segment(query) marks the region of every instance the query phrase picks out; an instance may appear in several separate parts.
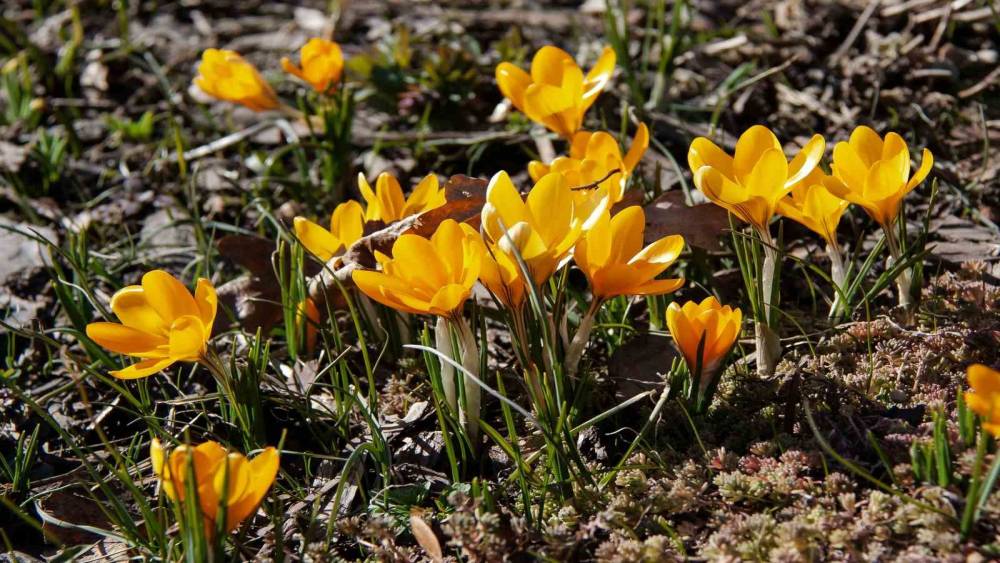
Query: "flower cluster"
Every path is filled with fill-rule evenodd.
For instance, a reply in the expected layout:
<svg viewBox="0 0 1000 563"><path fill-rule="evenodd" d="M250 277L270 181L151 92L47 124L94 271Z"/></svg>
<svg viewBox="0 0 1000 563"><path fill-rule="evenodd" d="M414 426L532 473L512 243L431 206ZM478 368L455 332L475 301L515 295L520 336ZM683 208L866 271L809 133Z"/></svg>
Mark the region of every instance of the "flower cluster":
<svg viewBox="0 0 1000 563"><path fill-rule="evenodd" d="M933 164L932 154L924 148L921 165L912 176L909 150L904 140L897 133L889 133L883 138L866 126L857 127L847 140L834 146L830 175L820 167L826 144L822 136L815 134L791 160L786 157L783 147L772 131L758 124L740 135L732 157L707 138L699 137L692 142L687 154L696 187L710 200L752 227L752 231L763 246L766 258L757 280L762 288L760 303L755 305L758 370L764 374L772 373L780 350L775 331L776 319L773 308L777 303L778 242L771 236L770 223L778 213L803 225L824 239L831 262L831 276L836 294L830 315L840 314L847 283L843 252L837 238L837 226L851 203L858 204L882 229L894 264L902 259L902 251L896 227L903 197L926 178ZM900 304L909 309L913 306L913 291L909 270L903 269L896 279Z"/></svg>
<svg viewBox="0 0 1000 563"><path fill-rule="evenodd" d="M254 66L235 51L220 49L207 49L203 54L194 83L203 92L215 98L244 106L256 112L279 110L295 113L293 109L283 104L272 87ZM312 38L300 49L300 66L295 66L288 57L281 58L281 66L288 73L308 84L319 94L327 94L337 87L341 79L344 63L340 46L335 42L320 38Z"/></svg>
<svg viewBox="0 0 1000 563"><path fill-rule="evenodd" d="M349 264L350 283L337 287L354 319L369 381L366 400L359 399L361 381L344 379L337 392L359 392L356 403L370 405L371 456L377 459L378 391L363 335L371 333L424 350L434 402L450 456L477 453L480 431L499 437L494 427L479 422L486 319L504 321L533 412L517 407L542 428L546 441L576 432L568 413L576 407L568 402L595 329L604 342L614 337L612 314L647 300L652 325L664 322L679 354L668 383L683 379L683 391L696 412L704 412L742 332L744 311L712 296L681 303L658 298L679 291L687 281L672 271L686 248L682 235L651 236L642 202L640 163L651 141L648 125L637 120L627 150L610 132L584 130L585 116L612 78L616 52L607 46L586 74L568 53L549 45L534 54L529 73L506 61L496 67L496 83L509 104L560 138L566 153L538 150L545 156L526 165L532 186L518 186L506 170L495 171L471 220L442 219L449 194L432 171L407 191L391 173L381 173L372 183L359 173L355 200L339 196L328 221L297 216L292 220L294 282L281 286L290 356L297 361L292 326L304 327L305 350L313 352L322 318L301 258L306 253L333 270ZM828 173L823 163L827 145L822 135L813 135L791 158L773 131L758 124L741 134L731 155L707 138L695 138L686 155L695 186L709 200L749 226L749 234L733 233L754 320L758 371L772 374L780 352L776 318L782 242L770 233L776 215L787 217L819 235L825 244L837 297L832 309L844 307L848 270L836 230L852 203L863 209L883 230L893 265L904 259L905 231L900 219L903 197L927 178L934 161L927 149L913 172L907 143L894 132L884 137L864 126L834 147ZM223 417L246 430L262 419L245 407L262 378L239 383L211 347L219 300L211 281L199 278L193 293L174 276L156 269L113 295L109 306L120 322L95 321L85 328L90 341L139 361L110 373L119 380L144 378L181 362L195 362L211 372L227 405ZM250 459L213 441L167 449L154 437L149 456L163 494L180 513L196 513L207 538L225 536L255 512L278 477L279 451L269 447ZM282 102L270 84L253 65L231 50L205 50L193 84L208 95L258 111L277 111L300 119L305 116ZM337 43L314 37L301 48L297 63L282 57L282 69L314 90L309 99L330 101L335 91L345 92L343 54ZM963 397L988 432L1000 437L1000 373L974 365L968 375L973 391ZM908 305L912 290L907 270L897 272L900 302ZM732 474L720 488L741 499L743 475ZM392 231L391 244L364 246L378 230ZM350 263L359 249L377 248L369 264ZM413 318L422 319L421 346L414 345ZM563 463L552 448L547 463ZM333 126L331 114L322 114L324 128ZM538 129L547 144L558 138ZM668 397L666 389L650 423ZM426 220L419 232L405 229ZM453 451L451 436L461 444Z"/></svg>

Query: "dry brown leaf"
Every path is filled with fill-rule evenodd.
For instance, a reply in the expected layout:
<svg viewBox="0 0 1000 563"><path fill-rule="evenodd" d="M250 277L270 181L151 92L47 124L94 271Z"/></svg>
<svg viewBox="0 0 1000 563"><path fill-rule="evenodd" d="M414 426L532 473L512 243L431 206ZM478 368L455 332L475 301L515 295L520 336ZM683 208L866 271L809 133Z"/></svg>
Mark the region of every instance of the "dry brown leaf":
<svg viewBox="0 0 1000 563"><path fill-rule="evenodd" d="M684 201L684 194L677 189L665 193L645 208L646 222L645 237L649 240L656 240L665 236L679 234L683 236L687 244L709 250L718 248L720 236L724 235L729 226L729 220L727 211L711 203L698 204L693 206L687 206Z"/></svg>
<svg viewBox="0 0 1000 563"><path fill-rule="evenodd" d="M36 511L42 520L43 530L46 535L65 544L74 545L91 543L101 540L100 536L86 529L91 528L98 530L110 530L112 526L99 504L89 497L64 490L60 490L35 501Z"/></svg>
<svg viewBox="0 0 1000 563"><path fill-rule="evenodd" d="M443 553L441 545L431 526L421 517L423 511L418 508L411 509L410 518L411 531L420 546L425 550L432 561L439 562L443 560Z"/></svg>
<svg viewBox="0 0 1000 563"><path fill-rule="evenodd" d="M248 235L227 235L217 240L217 246L222 256L245 268L255 275L260 276L267 274L273 275L271 257L275 249L275 241L261 237Z"/></svg>
<svg viewBox="0 0 1000 563"><path fill-rule="evenodd" d="M449 219L469 224L478 229L481 211L485 201L485 193L488 182L483 179L457 175L451 177L444 186L447 202L441 207L393 223L377 231L367 234L348 248L344 254L329 261L326 268L309 282L310 296L321 310L327 298L341 295L338 284L351 285L351 273L356 269L370 269L376 267L375 252L390 253L393 243L403 234L416 234L428 238L444 220Z"/></svg>

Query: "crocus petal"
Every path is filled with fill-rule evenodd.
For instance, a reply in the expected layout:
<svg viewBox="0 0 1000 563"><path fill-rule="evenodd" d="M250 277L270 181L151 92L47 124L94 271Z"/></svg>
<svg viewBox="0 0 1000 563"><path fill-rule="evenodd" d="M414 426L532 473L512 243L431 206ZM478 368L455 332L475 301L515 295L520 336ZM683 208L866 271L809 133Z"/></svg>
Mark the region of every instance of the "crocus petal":
<svg viewBox="0 0 1000 563"><path fill-rule="evenodd" d="M982 364L973 364L968 367L967 371L967 375L970 386L978 393L986 395L995 394L1000 394L1000 372L992 369Z"/></svg>
<svg viewBox="0 0 1000 563"><path fill-rule="evenodd" d="M551 167L539 161L533 161L535 160L529 162L528 167L528 172L533 182L536 182L551 171Z"/></svg>
<svg viewBox="0 0 1000 563"><path fill-rule="evenodd" d="M692 141L691 145L688 152L688 161L691 172L696 172L704 166L709 166L717 171L724 176L730 179L735 179L733 159L715 144L710 140L704 137L698 137Z"/></svg>
<svg viewBox="0 0 1000 563"><path fill-rule="evenodd" d="M679 235L671 235L662 238L645 247L633 259L633 261L642 261L650 263L663 264L672 264L680 255L683 250L685 242L683 237Z"/></svg>
<svg viewBox="0 0 1000 563"><path fill-rule="evenodd" d="M444 205L445 201L445 195L443 190L439 189L439 182L437 176L432 173L424 177L413 190L410 196L406 201L403 211L403 217L430 210Z"/></svg>
<svg viewBox="0 0 1000 563"><path fill-rule="evenodd" d="M759 125L755 125L744 132L737 141L733 163L733 168L735 175L742 183L746 182L745 178L749 176L765 152L775 150L783 155L781 146L775 135L766 127Z"/></svg>
<svg viewBox="0 0 1000 563"><path fill-rule="evenodd" d="M126 367L120 370L110 372L111 376L121 379L136 379L146 377L159 372L167 368L176 361L170 358L150 358Z"/></svg>
<svg viewBox="0 0 1000 563"><path fill-rule="evenodd" d="M462 306L469 296L470 292L468 288L458 284L450 284L443 287L435 293L430 303L431 310L437 310L438 314L445 315L453 313Z"/></svg>
<svg viewBox="0 0 1000 563"><path fill-rule="evenodd" d="M201 277L197 283L194 297L200 313L199 317L207 331L211 333L217 313L218 299L216 290L210 281Z"/></svg>
<svg viewBox="0 0 1000 563"><path fill-rule="evenodd" d="M631 173L635 168L648 148L649 142L649 134L648 129L645 123L640 123L637 131L633 139L630 147L623 160L626 172Z"/></svg>
<svg viewBox="0 0 1000 563"><path fill-rule="evenodd" d="M279 467L280 458L277 449L269 447L256 456L246 464L248 479L247 487L241 498L230 504L227 508L227 531L233 530L244 520L255 512L275 481Z"/></svg>
<svg viewBox="0 0 1000 563"><path fill-rule="evenodd" d="M524 112L524 94L526 89L532 82L531 76L511 63L503 62L498 65L496 69L496 80L503 96L510 100L513 105L519 110Z"/></svg>
<svg viewBox="0 0 1000 563"><path fill-rule="evenodd" d="M242 514L232 510L233 505L238 505L245 495L249 487L251 479L249 465L245 457L241 453L229 453L225 462L214 472L211 481L214 497L221 499L226 506L226 532L231 531L250 514Z"/></svg>
<svg viewBox="0 0 1000 563"><path fill-rule="evenodd" d="M863 125L855 128L850 137L848 143L866 169L883 158L883 141L879 135L869 127Z"/></svg>
<svg viewBox="0 0 1000 563"><path fill-rule="evenodd" d="M825 150L825 140L821 135L815 134L807 143L803 148L788 165L787 170L788 177L785 182L785 186L790 187L802 180L815 170L822 158Z"/></svg>
<svg viewBox="0 0 1000 563"><path fill-rule="evenodd" d="M153 334L131 327L115 323L103 322L95 322L87 325L86 332L88 337L101 346L113 352L140 357L164 357L161 348L167 344L167 338L158 334Z"/></svg>
<svg viewBox="0 0 1000 563"><path fill-rule="evenodd" d="M504 230L512 228L514 224L529 221L531 217L518 191L514 186L506 172L500 171L492 177L487 188L486 198L487 202L482 211L482 225L492 240L497 241L503 236ZM502 220L503 226L499 225Z"/></svg>
<svg viewBox="0 0 1000 563"><path fill-rule="evenodd" d="M377 198L375 193L368 182L363 173L358 173L357 182L359 190L368 207L365 218L368 220L372 220L371 214L378 211L377 205L373 206L373 204L377 204Z"/></svg>
<svg viewBox="0 0 1000 563"><path fill-rule="evenodd" d="M929 150L925 148L922 153L922 158L920 166L906 185L906 192L912 191L917 186L925 179L932 169L934 162L933 155Z"/></svg>
<svg viewBox="0 0 1000 563"><path fill-rule="evenodd" d="M620 263L627 262L642 249L643 235L645 228L645 217L641 206L630 206L611 217L609 234L612 241L609 261Z"/></svg>
<svg viewBox="0 0 1000 563"><path fill-rule="evenodd" d="M393 222L402 218L405 205L405 199L400 185L397 179L390 174L384 172L377 177L375 193L377 201L376 206L378 211L373 219L387 222ZM374 202L368 202L371 208Z"/></svg>
<svg viewBox="0 0 1000 563"><path fill-rule="evenodd" d="M364 210L359 202L353 200L349 200L338 205L331 215L330 231L339 241L346 248L353 244L363 236L365 218L365 214Z"/></svg>
<svg viewBox="0 0 1000 563"><path fill-rule="evenodd" d="M963 399L970 410L983 417L989 417L993 408L993 402L986 397L986 395L976 392L965 392L963 395Z"/></svg>
<svg viewBox="0 0 1000 563"><path fill-rule="evenodd" d="M526 198L526 205L530 210L532 227L542 238L548 246L557 245L564 239L567 233L566 227L571 224L573 213L573 195L561 174L549 174L536 183ZM574 239L570 244L576 243Z"/></svg>
<svg viewBox="0 0 1000 563"><path fill-rule="evenodd" d="M408 289L404 282L395 279L380 272L356 270L352 272L352 279L359 290L372 299L382 304L395 309L414 314L425 314L429 311L424 307L414 307L402 300L396 290L404 291Z"/></svg>
<svg viewBox="0 0 1000 563"><path fill-rule="evenodd" d="M595 64L587 74L584 81L585 92L583 94L583 104L582 111L588 109L610 80L616 64L616 54L613 48L609 46L605 46L600 56Z"/></svg>
<svg viewBox="0 0 1000 563"><path fill-rule="evenodd" d="M686 280L682 278L674 279L652 280L636 287L631 290L630 294L639 296L646 295L662 295L671 293L681 288L684 284Z"/></svg>
<svg viewBox="0 0 1000 563"><path fill-rule="evenodd" d="M177 318L188 315L198 316L200 311L193 297L186 287L178 280L167 272L160 270L154 270L145 274L142 279L142 287L149 303L166 323L171 323Z"/></svg>
<svg viewBox="0 0 1000 563"><path fill-rule="evenodd" d="M340 251L343 247L339 239L326 229L315 223L303 217L295 217L293 221L294 230L298 239L307 250L321 260L326 262Z"/></svg>
<svg viewBox="0 0 1000 563"><path fill-rule="evenodd" d="M748 194L775 201L784 196L788 192L782 179L787 178L788 170L788 164L782 151L778 149L768 149L761 154L749 174L744 175L743 185Z"/></svg>
<svg viewBox="0 0 1000 563"><path fill-rule="evenodd" d="M287 73L291 74L304 81L308 82L308 80L304 74L301 68L297 66L287 57L282 57L280 60L280 64L283 70Z"/></svg>
<svg viewBox="0 0 1000 563"><path fill-rule="evenodd" d="M566 67L570 65L575 65L575 62L569 54L555 46L547 45L537 51L531 63L531 78L534 83L541 84L546 84L554 86L561 86L563 78L563 72Z"/></svg>
<svg viewBox="0 0 1000 563"><path fill-rule="evenodd" d="M112 298L110 305L122 324L153 334L165 335L169 325L150 304L144 289L140 286L128 286L116 292Z"/></svg>
<svg viewBox="0 0 1000 563"><path fill-rule="evenodd" d="M171 326L169 342L169 355L175 361L197 361L205 349L208 336L200 318L192 315L179 317Z"/></svg>
<svg viewBox="0 0 1000 563"><path fill-rule="evenodd" d="M544 84L533 84L526 89L524 100L525 106L524 113L534 120L541 120L546 117L554 115L574 107L576 101L566 89ZM566 136L566 131L558 131L561 135ZM564 124L563 128L568 129L571 124Z"/></svg>
<svg viewBox="0 0 1000 563"><path fill-rule="evenodd" d="M832 168L835 176L842 182L847 190L861 193L868 173L868 166L849 143L841 142L834 146Z"/></svg>

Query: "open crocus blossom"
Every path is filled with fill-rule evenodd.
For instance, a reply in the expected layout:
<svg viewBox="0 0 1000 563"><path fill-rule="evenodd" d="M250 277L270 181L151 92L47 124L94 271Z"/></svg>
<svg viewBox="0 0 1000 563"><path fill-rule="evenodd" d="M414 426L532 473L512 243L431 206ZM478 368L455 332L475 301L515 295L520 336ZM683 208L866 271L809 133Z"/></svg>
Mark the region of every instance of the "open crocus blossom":
<svg viewBox="0 0 1000 563"><path fill-rule="evenodd" d="M654 295L670 293L683 286L684 279L655 279L677 259L684 247L684 239L678 235L672 235L662 238L643 248L643 238L645 226L645 216L641 206L631 206L612 216L606 211L590 230L586 232L576 245L573 259L589 280L595 300L603 300L622 295Z"/></svg>
<svg viewBox="0 0 1000 563"><path fill-rule="evenodd" d="M187 481L193 480L206 531L211 536L218 527L220 505L225 507L225 522L222 529L227 533L233 530L244 520L254 513L275 481L279 467L279 452L270 446L249 461L242 453L227 450L217 442L208 441L196 446L180 445L168 453L157 439L153 439L150 450L150 457L154 473L160 481L163 493L173 502L183 503L187 492Z"/></svg>
<svg viewBox="0 0 1000 563"><path fill-rule="evenodd" d="M194 297L183 284L167 272L156 270L144 274L140 285L124 287L111 298L111 308L119 318L120 323L98 322L87 324L86 335L96 343L114 352L140 358L138 363L110 373L116 378L129 379L145 377L163 370L178 361L199 361L203 359L212 330L217 308L217 294L209 279L198 279Z"/></svg>
<svg viewBox="0 0 1000 563"><path fill-rule="evenodd" d="M198 70L199 74L194 79L195 85L207 94L218 99L240 104L255 111L277 110L281 105L274 91L253 65L249 63L237 52L210 48L204 51Z"/></svg>
<svg viewBox="0 0 1000 563"><path fill-rule="evenodd" d="M821 236L832 247L838 247L836 234L839 223L850 202L832 194L826 186L832 179L817 168L802 181L792 188L789 196L779 200L777 210L780 214L801 224Z"/></svg>
<svg viewBox="0 0 1000 563"><path fill-rule="evenodd" d="M697 187L708 199L725 208L742 220L752 225L760 231L764 232L779 203L795 185L807 177L819 163L826 145L822 136L815 134L792 160L788 161L776 136L767 127L756 125L744 132L737 142L734 156L729 156L709 139L702 137L696 138L689 147L688 160Z"/></svg>
<svg viewBox="0 0 1000 563"><path fill-rule="evenodd" d="M440 188L437 176L432 173L424 177L413 190L409 198L405 198L401 187L397 179L389 173L384 172L378 176L374 191L362 173L358 175L358 186L367 205L365 216L365 221L381 221L389 223L442 206L446 202L444 189Z"/></svg>
<svg viewBox="0 0 1000 563"><path fill-rule="evenodd" d="M963 393L963 398L968 407L982 418L982 427L996 437L1000 437L1000 372L981 364L973 364L967 368L967 378L972 391Z"/></svg>
<svg viewBox="0 0 1000 563"><path fill-rule="evenodd" d="M543 125L568 140L581 128L584 115L609 81L615 66L616 59L614 50L608 46L604 48L594 67L585 75L570 55L561 49L548 45L536 52L531 64L530 74L510 63L504 62L499 64L496 69L497 84L502 93L519 110L532 120Z"/></svg>
<svg viewBox="0 0 1000 563"><path fill-rule="evenodd" d="M621 201L628 179L649 146L649 129L641 122L628 151L623 157L617 141L607 132L592 132L580 131L573 136L569 156L559 156L548 164L532 160L527 167L532 180L537 181L550 172L562 173L571 187L577 187L591 185L606 187L612 204ZM580 195L586 195L582 189Z"/></svg>
<svg viewBox="0 0 1000 563"><path fill-rule="evenodd" d="M307 250L325 262L337 255L362 237L364 228L364 216L365 212L360 203L350 200L337 206L331 215L330 228L327 229L303 217L295 217L293 222L296 235Z"/></svg>
<svg viewBox="0 0 1000 563"><path fill-rule="evenodd" d="M692 377L691 396L696 399L695 404L700 410L707 406L722 362L736 341L740 333L742 320L742 313L740 309L721 305L715 297L710 296L699 302L689 301L681 305L674 302L669 305L666 314L667 325L674 342L684 358Z"/></svg>
<svg viewBox="0 0 1000 563"><path fill-rule="evenodd" d="M351 276L358 288L373 300L400 311L418 314L430 314L449 318L460 314L461 310L480 274L483 246L476 231L451 219L447 219L441 223L430 239L413 234L403 234L393 244L391 257L376 251L381 271L354 271Z"/></svg>
<svg viewBox="0 0 1000 563"><path fill-rule="evenodd" d="M536 183L525 200L514 186L506 172L501 171L492 178L487 189L487 201L482 210L481 222L489 242L497 244L492 249L508 250L513 259L515 250L525 262L534 284L542 284L566 260L583 231L585 225L590 225L607 209L608 203L606 192L599 205L583 209L575 203L573 192L561 174L553 173L545 176Z"/></svg>
<svg viewBox="0 0 1000 563"><path fill-rule="evenodd" d="M300 50L300 66L296 66L288 57L281 58L281 66L288 73L293 75L310 84L315 91L321 93L327 92L339 82L344 64L341 47L335 42L320 38L311 38Z"/></svg>
<svg viewBox="0 0 1000 563"><path fill-rule="evenodd" d="M914 174L910 176L911 162L907 144L900 135L890 132L883 139L869 127L859 126L852 133L848 142L840 142L834 147L832 166L833 175L839 181L829 183L828 187L836 195L860 206L878 223L885 229L890 228L898 215L902 199L926 178L933 166L933 156L929 150L923 148L921 164Z"/></svg>

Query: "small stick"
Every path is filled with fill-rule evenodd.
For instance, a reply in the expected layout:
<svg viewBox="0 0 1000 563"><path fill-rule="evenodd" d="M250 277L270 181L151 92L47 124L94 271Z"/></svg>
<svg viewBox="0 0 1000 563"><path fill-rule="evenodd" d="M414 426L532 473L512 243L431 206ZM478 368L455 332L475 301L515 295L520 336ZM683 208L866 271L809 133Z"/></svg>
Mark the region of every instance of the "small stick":
<svg viewBox="0 0 1000 563"><path fill-rule="evenodd" d="M837 62L841 57L845 55L860 34L863 28L873 14L881 0L871 0L857 20L842 44L834 53L830 59L831 65Z"/></svg>

